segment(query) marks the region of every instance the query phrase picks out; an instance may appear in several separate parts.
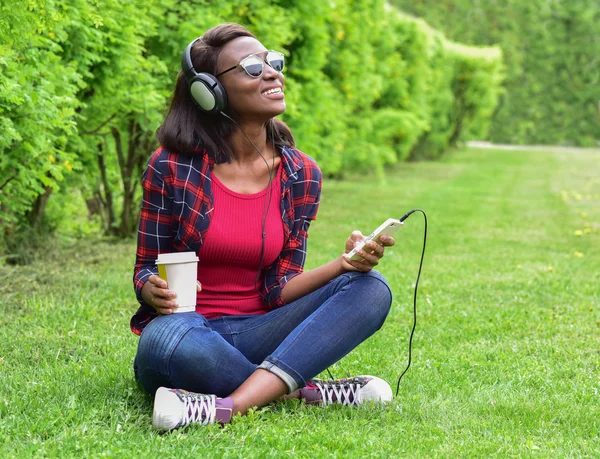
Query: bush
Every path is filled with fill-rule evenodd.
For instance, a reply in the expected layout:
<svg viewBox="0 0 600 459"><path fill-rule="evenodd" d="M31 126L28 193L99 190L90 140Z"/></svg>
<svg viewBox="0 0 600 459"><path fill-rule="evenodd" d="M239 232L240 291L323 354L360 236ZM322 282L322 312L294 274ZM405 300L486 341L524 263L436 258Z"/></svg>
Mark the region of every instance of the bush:
<svg viewBox="0 0 600 459"><path fill-rule="evenodd" d="M506 90L502 95L497 109L492 119L489 134L491 140L506 143L574 144L585 146L596 146L600 141L600 96L598 66L600 47L598 28L600 21L600 2L593 0L549 1L545 0L507 0L499 2L474 2L470 0L456 0L448 3L436 0L391 0L394 6L422 18L452 39L466 44L495 45L502 47L506 74Z"/></svg>
<svg viewBox="0 0 600 459"><path fill-rule="evenodd" d="M360 168L383 174L385 166L414 157L436 158L451 144L470 135L484 136L499 93L501 75L500 54L497 48L476 49L453 44L423 22L393 10L382 0L291 1L287 0L206 1L106 0L92 3L84 1L20 0L13 8L1 7L0 32L0 195L0 234L7 234L20 225L39 226L47 202L65 202L73 187L82 185L81 203L96 198L103 206L105 232L125 237L135 230L139 176L147 158L156 147L154 133L164 113L185 45L209 27L230 20L246 25L269 48L282 49L290 59L286 74L288 111L282 116L294 130L299 148L315 158L325 174L341 176L345 171ZM67 225L67 230L88 234L91 230L83 217L77 225ZM70 174L76 174L80 180L62 180ZM84 216L88 209L79 205ZM61 227L54 220L50 227Z"/></svg>

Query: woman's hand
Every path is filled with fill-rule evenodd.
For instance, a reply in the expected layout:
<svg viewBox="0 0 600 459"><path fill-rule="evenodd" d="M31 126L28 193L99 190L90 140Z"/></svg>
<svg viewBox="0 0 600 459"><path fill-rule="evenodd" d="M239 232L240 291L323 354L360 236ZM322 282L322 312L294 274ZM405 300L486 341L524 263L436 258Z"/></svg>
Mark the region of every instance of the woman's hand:
<svg viewBox="0 0 600 459"><path fill-rule="evenodd" d="M176 299L176 293L168 289L167 282L163 279L156 275L152 275L144 285L141 292L143 300L152 307L160 314L170 314L178 307L178 303ZM197 282L197 292L201 292L202 288L200 282Z"/></svg>
<svg viewBox="0 0 600 459"><path fill-rule="evenodd" d="M347 254L366 238L359 230L352 232L346 243L345 248L345 252L342 256L342 266L347 271L354 271L369 272L377 265L384 254L384 248L395 244L395 240L390 236L384 234L380 236L381 244L373 240L367 242L357 253L363 258L360 260L351 260Z"/></svg>

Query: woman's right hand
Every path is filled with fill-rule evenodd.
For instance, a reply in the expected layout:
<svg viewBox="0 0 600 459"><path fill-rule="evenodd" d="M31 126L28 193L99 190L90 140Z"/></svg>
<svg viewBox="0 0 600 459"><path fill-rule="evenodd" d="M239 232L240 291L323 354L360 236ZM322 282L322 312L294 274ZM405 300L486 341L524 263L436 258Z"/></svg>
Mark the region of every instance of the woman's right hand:
<svg viewBox="0 0 600 459"><path fill-rule="evenodd" d="M165 280L156 275L152 275L144 285L141 292L143 300L152 307L160 314L170 314L178 307L178 303L176 299L176 293L168 289L168 285ZM201 284L197 281L197 292L201 291Z"/></svg>

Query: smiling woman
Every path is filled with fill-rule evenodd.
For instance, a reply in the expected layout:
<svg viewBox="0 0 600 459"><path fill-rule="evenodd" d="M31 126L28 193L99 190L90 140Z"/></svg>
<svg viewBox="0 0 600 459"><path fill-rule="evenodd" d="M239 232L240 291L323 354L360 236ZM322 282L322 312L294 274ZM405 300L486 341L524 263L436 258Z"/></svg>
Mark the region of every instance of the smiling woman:
<svg viewBox="0 0 600 459"><path fill-rule="evenodd" d="M384 278L372 269L395 240L382 237L381 243L371 241L358 251L362 258L354 261L346 255L365 238L357 230L350 235L340 257L304 273L309 223L316 218L321 190L321 174L316 162L296 148L291 130L275 117L285 112L284 54L266 48L249 31L237 24L224 24L213 28L189 44L182 55L182 71L178 76L170 109L157 135L161 146L154 152L142 177L143 194L133 286L141 306L131 320L132 331L141 336L133 368L137 379L148 392L155 395L153 425L160 430L170 430L191 423L228 423L233 415L287 396L301 398L309 403L358 405L367 400L390 401L391 389L384 380L369 375L333 381L312 379L381 328L389 311L392 295ZM155 263L159 254L191 251L199 258L195 312L179 312L176 294L158 273Z"/></svg>

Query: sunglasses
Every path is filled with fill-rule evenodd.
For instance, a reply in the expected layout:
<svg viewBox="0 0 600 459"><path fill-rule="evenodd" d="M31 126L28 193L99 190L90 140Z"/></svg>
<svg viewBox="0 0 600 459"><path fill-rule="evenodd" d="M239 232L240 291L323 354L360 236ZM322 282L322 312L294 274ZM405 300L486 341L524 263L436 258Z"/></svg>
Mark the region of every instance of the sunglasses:
<svg viewBox="0 0 600 459"><path fill-rule="evenodd" d="M265 63L279 73L281 73L284 67L284 55L279 52L270 50L266 52L265 58L261 58L259 55L253 54L250 55L241 60L238 64L216 75L217 78L222 75L235 69L241 66L250 77L255 78L259 78L263 72Z"/></svg>

